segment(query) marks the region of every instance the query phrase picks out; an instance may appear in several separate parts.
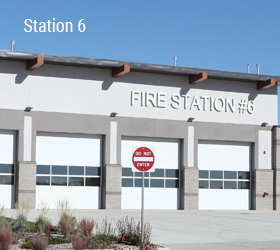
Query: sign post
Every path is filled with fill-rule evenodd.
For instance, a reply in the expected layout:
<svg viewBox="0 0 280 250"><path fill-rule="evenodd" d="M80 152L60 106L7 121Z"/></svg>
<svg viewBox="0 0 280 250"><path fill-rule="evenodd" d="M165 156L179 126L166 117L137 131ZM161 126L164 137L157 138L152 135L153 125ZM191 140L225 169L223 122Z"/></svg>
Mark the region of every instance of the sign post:
<svg viewBox="0 0 280 250"><path fill-rule="evenodd" d="M136 169L135 171L140 172L142 172L142 189L141 208L141 241L143 244L144 240L144 172L148 171L152 172L155 159L153 152L148 148L146 147L141 147L137 149L136 149L133 154L132 159L133 164Z"/></svg>

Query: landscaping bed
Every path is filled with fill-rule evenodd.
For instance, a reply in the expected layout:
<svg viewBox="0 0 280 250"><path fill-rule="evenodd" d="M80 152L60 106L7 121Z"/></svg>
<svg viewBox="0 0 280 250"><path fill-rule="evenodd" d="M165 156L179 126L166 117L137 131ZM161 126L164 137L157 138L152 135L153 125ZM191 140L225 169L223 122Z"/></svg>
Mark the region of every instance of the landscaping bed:
<svg viewBox="0 0 280 250"><path fill-rule="evenodd" d="M45 205L41 207L41 213L34 222L27 221L27 216L30 208L24 203L15 205L16 213L15 218L9 218L5 217L5 211L3 207L0 210L0 250L35 249L33 250L58 249L72 249L76 250L89 249L141 249L150 250L158 248L150 242L151 236L151 227L148 222L144 226L144 243L141 244L141 231L140 222L135 222L133 218L124 218L116 220L108 220L107 217L103 218L101 223L97 223L93 218L84 218L79 221L72 214L68 201L58 202L58 210L60 217L58 225L51 225L50 221L47 217L48 210Z"/></svg>

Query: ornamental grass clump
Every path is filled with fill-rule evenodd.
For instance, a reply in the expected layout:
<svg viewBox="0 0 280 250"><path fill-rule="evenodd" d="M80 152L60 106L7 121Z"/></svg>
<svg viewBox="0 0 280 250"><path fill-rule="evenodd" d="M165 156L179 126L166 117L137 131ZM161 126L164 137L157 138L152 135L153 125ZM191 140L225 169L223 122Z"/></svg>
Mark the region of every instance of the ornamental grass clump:
<svg viewBox="0 0 280 250"><path fill-rule="evenodd" d="M0 250L9 250L13 240L12 228L10 227L8 227L4 225L0 228Z"/></svg>
<svg viewBox="0 0 280 250"><path fill-rule="evenodd" d="M70 226L70 232L75 232L76 230L77 225L77 221L76 217L72 215L72 207L71 203L67 200L61 200L63 201L58 201L58 203L56 205L58 212L60 212L60 215L59 226L63 231L63 226L66 230L68 223ZM67 223L64 222L67 221Z"/></svg>
<svg viewBox="0 0 280 250"><path fill-rule="evenodd" d="M64 218L63 218L61 223L62 231L63 234L65 238L70 235L71 230L71 226L69 222Z"/></svg>
<svg viewBox="0 0 280 250"><path fill-rule="evenodd" d="M44 237L38 236L31 239L31 249L36 250L44 250L46 249L48 244L46 239Z"/></svg>
<svg viewBox="0 0 280 250"><path fill-rule="evenodd" d="M95 227L95 223L93 219L88 219L84 218L80 221L79 226L80 230L82 234L86 237L88 237L92 236L94 225Z"/></svg>
<svg viewBox="0 0 280 250"><path fill-rule="evenodd" d="M75 250L81 250L86 248L87 247L85 243L83 237L82 239L81 235L77 234L73 234L72 236L71 234L71 239L72 245L74 249Z"/></svg>
<svg viewBox="0 0 280 250"><path fill-rule="evenodd" d="M11 224L12 227L18 238L20 238L24 237L25 234L28 226L27 217L30 210L29 205L25 202L24 201L15 204L16 214L16 218Z"/></svg>

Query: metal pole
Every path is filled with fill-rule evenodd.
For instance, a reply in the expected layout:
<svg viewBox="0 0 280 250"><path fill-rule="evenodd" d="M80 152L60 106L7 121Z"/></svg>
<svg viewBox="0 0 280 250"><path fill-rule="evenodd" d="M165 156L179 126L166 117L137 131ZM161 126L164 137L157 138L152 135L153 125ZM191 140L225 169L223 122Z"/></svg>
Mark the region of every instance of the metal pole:
<svg viewBox="0 0 280 250"><path fill-rule="evenodd" d="M141 212L141 241L143 244L144 240L144 172L142 172L142 197Z"/></svg>

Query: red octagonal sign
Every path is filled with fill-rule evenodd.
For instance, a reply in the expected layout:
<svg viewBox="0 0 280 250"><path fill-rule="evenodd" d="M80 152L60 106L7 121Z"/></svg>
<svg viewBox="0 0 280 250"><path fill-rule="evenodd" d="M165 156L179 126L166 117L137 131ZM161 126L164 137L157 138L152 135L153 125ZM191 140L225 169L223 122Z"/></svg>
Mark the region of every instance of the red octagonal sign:
<svg viewBox="0 0 280 250"><path fill-rule="evenodd" d="M143 172L150 170L153 167L155 158L153 153L149 148L145 147L141 147L134 151L132 158L132 161L135 168L140 171Z"/></svg>

